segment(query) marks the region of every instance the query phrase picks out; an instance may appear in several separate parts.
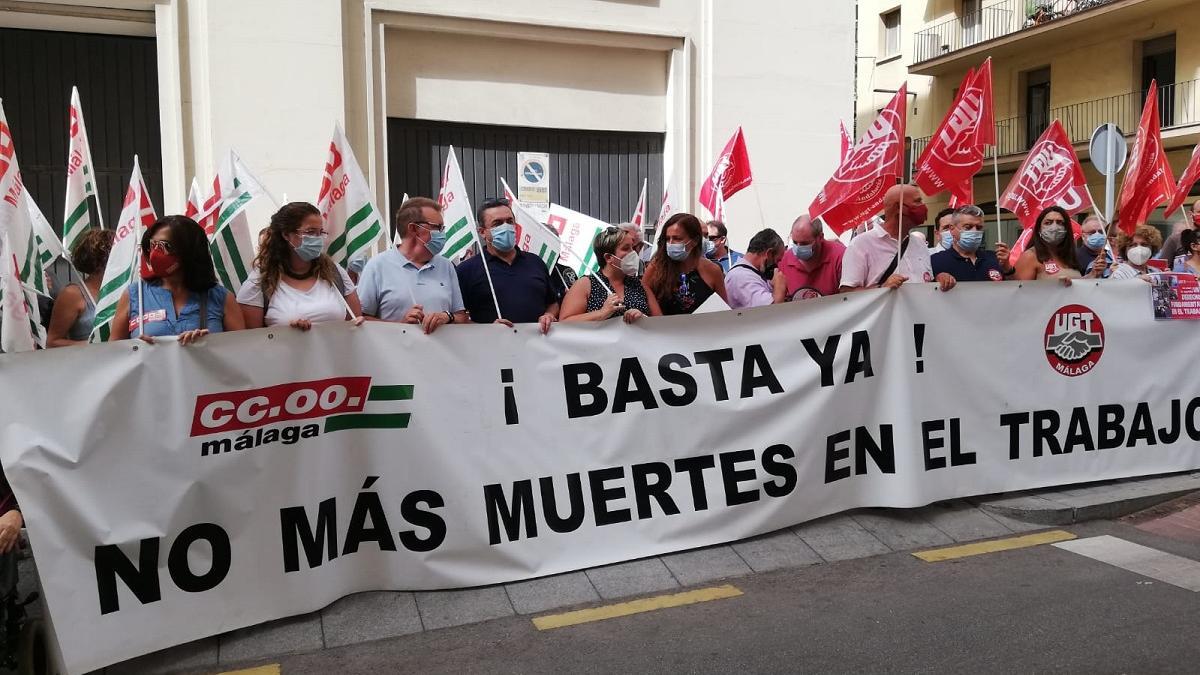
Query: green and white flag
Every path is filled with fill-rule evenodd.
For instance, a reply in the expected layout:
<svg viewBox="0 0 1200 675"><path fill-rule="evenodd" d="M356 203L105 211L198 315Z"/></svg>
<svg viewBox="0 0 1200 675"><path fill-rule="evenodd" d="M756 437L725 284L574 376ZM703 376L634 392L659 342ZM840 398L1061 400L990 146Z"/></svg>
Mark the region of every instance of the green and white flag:
<svg viewBox="0 0 1200 675"><path fill-rule="evenodd" d="M326 251L338 264L347 267L351 259L369 251L386 229L386 222L375 205L373 193L366 179L340 124L335 124L334 134L330 144L329 155L324 170L317 206L324 219L329 238Z"/></svg>
<svg viewBox="0 0 1200 675"><path fill-rule="evenodd" d="M36 242L38 260L44 273L49 274L56 259L60 257L67 258L66 251L46 218L30 194L26 191L25 200Z"/></svg>
<svg viewBox="0 0 1200 675"><path fill-rule="evenodd" d="M66 201L64 210L63 241L66 252L72 251L79 238L92 226L89 210L89 199L95 199L98 217L100 212L94 167L79 96L77 88L73 86L69 112L69 145L67 165ZM103 217L99 216L99 225L103 228Z"/></svg>
<svg viewBox="0 0 1200 675"><path fill-rule="evenodd" d="M96 303L95 319L91 338L91 342L108 341L111 334L112 323L120 297L140 272L136 267L139 259L138 253L144 228L153 225L157 218L141 173L138 159L135 155L133 168L120 216L116 226L115 237L104 273L98 299ZM131 296L130 301L131 322L141 320Z"/></svg>
<svg viewBox="0 0 1200 675"><path fill-rule="evenodd" d="M518 202L510 199L510 203L517 223L517 244L520 249L538 255L546 265L548 270L553 270L560 254L561 242L556 234L541 222ZM505 180L501 177L500 182L506 196L511 194L511 190Z"/></svg>
<svg viewBox="0 0 1200 675"><path fill-rule="evenodd" d="M11 130L7 123L2 104L0 104L0 231L6 232L9 238L10 252L16 257L19 275L24 285L43 295L49 292L44 270L39 258L39 246L27 202L27 191L23 183Z"/></svg>
<svg viewBox="0 0 1200 675"><path fill-rule="evenodd" d="M0 353L15 353L34 350L36 346L45 347L45 331L41 324L36 296L21 283L16 255L11 249L7 232L4 232L0 241Z"/></svg>
<svg viewBox="0 0 1200 675"><path fill-rule="evenodd" d="M581 277L596 271L599 267L592 246L593 239L598 232L607 228L609 224L552 202L547 224L550 228L557 232L562 243L561 256L564 263L570 267Z"/></svg>
<svg viewBox="0 0 1200 675"><path fill-rule="evenodd" d="M441 252L442 257L454 260L463 254L476 240L477 227L459 164L453 146L450 146L443 173L438 197L438 201L442 208L442 213L445 226L446 242Z"/></svg>
<svg viewBox="0 0 1200 675"><path fill-rule="evenodd" d="M267 195L261 184L250 172L232 150L218 173L218 177L214 184L221 186L223 192L217 212L215 229L210 238L210 252L218 278L223 286L235 295L248 277L253 262L254 254L249 222L246 210L254 200Z"/></svg>

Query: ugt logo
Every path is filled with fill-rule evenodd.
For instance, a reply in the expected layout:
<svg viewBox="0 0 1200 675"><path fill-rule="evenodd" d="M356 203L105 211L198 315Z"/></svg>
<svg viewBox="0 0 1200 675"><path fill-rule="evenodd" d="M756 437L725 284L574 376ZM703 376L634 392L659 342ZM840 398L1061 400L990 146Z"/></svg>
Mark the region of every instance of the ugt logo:
<svg viewBox="0 0 1200 675"><path fill-rule="evenodd" d="M1044 337L1044 347L1049 364L1057 372L1065 376L1072 377L1082 375L1093 369L1102 356L1105 340L1104 327L1098 315L1085 306L1074 304L1062 307L1053 314L1046 327Z"/></svg>

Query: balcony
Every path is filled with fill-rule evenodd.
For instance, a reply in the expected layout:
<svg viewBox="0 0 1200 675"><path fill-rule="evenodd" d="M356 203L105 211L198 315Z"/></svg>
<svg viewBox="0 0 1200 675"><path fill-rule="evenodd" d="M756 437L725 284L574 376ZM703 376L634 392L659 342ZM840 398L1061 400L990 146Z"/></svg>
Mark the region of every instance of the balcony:
<svg viewBox="0 0 1200 675"><path fill-rule="evenodd" d="M1073 144L1086 144L1097 127L1108 122L1116 123L1130 138L1135 134L1145 99L1146 91L1136 91L1104 98L1051 108L1046 118L1013 117L996 121L996 145L1001 161L1007 156L1011 164L1026 153L1052 120L1059 119ZM1160 86L1158 95L1160 124L1163 131L1164 142L1175 139L1174 147L1194 141L1195 132L1200 131L1200 79ZM927 145L931 136L912 140L912 157L914 162ZM1079 154L1086 157L1086 146Z"/></svg>
<svg viewBox="0 0 1200 675"><path fill-rule="evenodd" d="M1099 31L1164 13L1172 8L1188 4L1194 0L1001 0L983 7L980 11L947 20L915 33L910 74L937 75L960 72L990 56L999 59L1024 53L1036 48L1041 37L1052 31L1054 42L1091 39Z"/></svg>

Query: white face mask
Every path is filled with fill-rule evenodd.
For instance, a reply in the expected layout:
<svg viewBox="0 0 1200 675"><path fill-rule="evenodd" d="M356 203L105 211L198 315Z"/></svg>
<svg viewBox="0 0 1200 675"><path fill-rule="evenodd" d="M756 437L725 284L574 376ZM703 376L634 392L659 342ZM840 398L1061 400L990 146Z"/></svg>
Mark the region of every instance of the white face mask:
<svg viewBox="0 0 1200 675"><path fill-rule="evenodd" d="M1150 258L1152 253L1151 249L1146 246L1135 246L1127 249L1127 257L1130 263L1137 266L1145 265Z"/></svg>
<svg viewBox="0 0 1200 675"><path fill-rule="evenodd" d="M631 251L619 259L617 267L627 276L636 276L640 270L640 264L641 260L636 251ZM615 255L611 257L615 260Z"/></svg>

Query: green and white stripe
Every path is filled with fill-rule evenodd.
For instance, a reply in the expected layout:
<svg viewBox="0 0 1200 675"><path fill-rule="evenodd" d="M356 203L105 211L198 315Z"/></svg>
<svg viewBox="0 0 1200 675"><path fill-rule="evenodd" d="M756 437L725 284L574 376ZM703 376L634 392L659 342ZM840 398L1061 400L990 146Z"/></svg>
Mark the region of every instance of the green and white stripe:
<svg viewBox="0 0 1200 675"><path fill-rule="evenodd" d="M112 324L120 297L132 281L145 220L154 218L153 208L149 204L137 157L135 161L124 203L116 228L116 236L108 259L97 300L91 342L107 342L111 334ZM131 316L137 312L131 297L130 308Z"/></svg>
<svg viewBox="0 0 1200 675"><path fill-rule="evenodd" d="M323 176L321 191L318 198L318 206L325 220L325 226L330 238L325 251L337 264L347 267L351 259L366 255L386 229L384 225L385 221L373 202L373 192L340 125L336 123Z"/></svg>
<svg viewBox="0 0 1200 675"><path fill-rule="evenodd" d="M476 224L459 163L452 145L449 150L442 177L438 200L443 209L442 213L445 226L446 241L441 253L443 257L453 260L459 256L472 244L476 241Z"/></svg>
<svg viewBox="0 0 1200 675"><path fill-rule="evenodd" d="M248 183L235 173L232 181L233 189L220 208L215 232L209 244L210 252L218 278L223 286L235 295L248 277L253 257L253 252L247 216L245 212L246 208L257 195L248 188Z"/></svg>
<svg viewBox="0 0 1200 675"><path fill-rule="evenodd" d="M374 243L384 230L381 214L376 209L373 203L367 201L347 219L345 229L329 243L327 252L335 261L344 266L348 266L350 260L366 252Z"/></svg>

